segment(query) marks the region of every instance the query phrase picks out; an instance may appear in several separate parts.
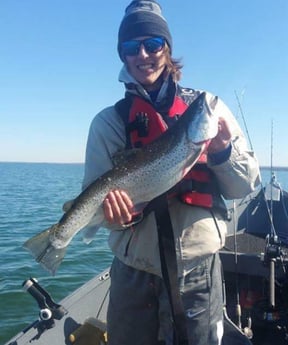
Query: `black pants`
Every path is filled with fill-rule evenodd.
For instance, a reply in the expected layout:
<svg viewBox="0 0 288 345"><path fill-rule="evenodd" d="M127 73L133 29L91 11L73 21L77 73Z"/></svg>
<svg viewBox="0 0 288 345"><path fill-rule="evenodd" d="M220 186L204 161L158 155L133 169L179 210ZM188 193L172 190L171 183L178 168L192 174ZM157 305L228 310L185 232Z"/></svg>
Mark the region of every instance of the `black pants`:
<svg viewBox="0 0 288 345"><path fill-rule="evenodd" d="M108 345L158 345L160 340L164 345L172 345L172 327L169 300L162 279L155 275L129 267L116 258L115 258L111 267L111 277L110 300L108 311ZM184 277L179 278L179 286L186 314L187 329L191 345L220 345L223 332L223 307L221 265L218 253L205 259L196 267Z"/></svg>

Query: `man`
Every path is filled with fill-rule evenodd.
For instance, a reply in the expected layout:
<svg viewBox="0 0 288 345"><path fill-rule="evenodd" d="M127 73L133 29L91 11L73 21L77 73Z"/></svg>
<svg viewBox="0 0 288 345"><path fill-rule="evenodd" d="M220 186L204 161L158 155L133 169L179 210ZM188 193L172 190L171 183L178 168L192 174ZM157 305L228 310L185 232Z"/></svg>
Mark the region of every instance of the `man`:
<svg viewBox="0 0 288 345"><path fill-rule="evenodd" d="M144 218L140 221L134 217L134 204L125 190L111 190L103 204L106 220L123 230L110 232L109 244L115 256L111 269L110 301L108 311L108 345L143 345L170 344L220 345L223 332L223 310L221 268L218 251L224 244L226 229L223 197L227 199L240 198L252 191L259 182L259 168L253 153L248 151L245 139L234 117L222 101L218 99L216 110L219 116L218 134L211 142L206 153L188 175L187 179L176 188L177 192L163 207L163 202L153 203L148 212L143 212ZM172 39L168 25L162 14L160 5L156 1L136 0L128 6L119 29L118 42L118 53L124 64L119 78L126 88L125 100L101 111L92 122L87 143L83 189L113 166L113 155L118 151L147 144L175 123L185 108L200 95L201 91L181 88L178 83L181 76L181 63L172 57ZM173 251L167 255L165 246L159 251L162 229L172 231L169 242L173 244ZM165 259L165 254L169 259L175 256L177 287L169 280L170 268ZM165 210L169 222L162 224L163 218L157 216L159 207ZM184 314L179 316L171 306L175 303ZM144 117L144 135L138 119ZM167 280L162 269L169 271Z"/></svg>

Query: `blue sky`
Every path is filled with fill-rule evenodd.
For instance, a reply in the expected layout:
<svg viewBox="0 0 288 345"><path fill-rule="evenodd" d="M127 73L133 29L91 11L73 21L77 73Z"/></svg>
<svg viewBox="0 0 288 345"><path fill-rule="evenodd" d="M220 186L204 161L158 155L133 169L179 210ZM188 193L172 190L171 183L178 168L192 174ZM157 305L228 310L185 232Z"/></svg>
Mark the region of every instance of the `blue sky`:
<svg viewBox="0 0 288 345"><path fill-rule="evenodd" d="M128 1L124 0L111 0L107 1L89 0L2 0L0 7L0 161L57 162L83 162L87 135L91 120L98 111L122 98L124 89L118 81L118 76L121 65L116 49L118 28ZM252 144L261 165L270 165L272 151L274 165L288 166L288 147L287 143L288 113L286 104L288 97L288 0L220 0L216 1L172 0L159 0L173 36L173 56L181 59L184 65L182 82L183 86L205 89L218 95L226 102L244 128L235 93L239 98ZM271 139L273 122L273 146Z"/></svg>

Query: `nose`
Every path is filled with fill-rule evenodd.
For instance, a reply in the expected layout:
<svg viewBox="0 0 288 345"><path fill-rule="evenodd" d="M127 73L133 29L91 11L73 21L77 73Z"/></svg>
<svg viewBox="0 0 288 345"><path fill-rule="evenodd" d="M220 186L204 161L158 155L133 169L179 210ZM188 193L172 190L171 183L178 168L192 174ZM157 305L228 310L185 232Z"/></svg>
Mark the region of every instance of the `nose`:
<svg viewBox="0 0 288 345"><path fill-rule="evenodd" d="M141 44L139 50L138 56L145 57L146 57L150 54L148 53L147 53L143 44Z"/></svg>

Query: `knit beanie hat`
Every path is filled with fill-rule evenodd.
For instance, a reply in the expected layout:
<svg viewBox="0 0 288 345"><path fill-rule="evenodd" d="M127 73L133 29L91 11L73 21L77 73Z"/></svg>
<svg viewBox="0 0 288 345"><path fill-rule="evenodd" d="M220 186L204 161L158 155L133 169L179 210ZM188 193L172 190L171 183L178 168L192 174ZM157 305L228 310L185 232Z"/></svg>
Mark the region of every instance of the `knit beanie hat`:
<svg viewBox="0 0 288 345"><path fill-rule="evenodd" d="M164 38L172 51L172 38L166 21L164 17L162 16L161 7L156 1L152 0L133 0L127 8L126 8L124 17L120 25L118 36L118 52L121 59L121 43L134 38L142 36L160 36Z"/></svg>

